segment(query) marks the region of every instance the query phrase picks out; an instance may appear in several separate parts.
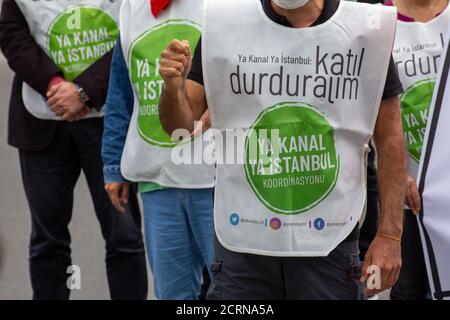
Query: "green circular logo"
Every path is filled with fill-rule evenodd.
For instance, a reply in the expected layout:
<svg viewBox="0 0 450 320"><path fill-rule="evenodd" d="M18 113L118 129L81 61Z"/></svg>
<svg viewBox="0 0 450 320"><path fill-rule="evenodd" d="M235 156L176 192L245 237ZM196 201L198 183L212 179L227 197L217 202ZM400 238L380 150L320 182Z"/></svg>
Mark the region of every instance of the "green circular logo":
<svg viewBox="0 0 450 320"><path fill-rule="evenodd" d="M426 127L428 114L433 95L435 83L435 79L426 79L428 80L419 81L408 88L401 98L402 110L402 120L403 128L408 147L408 151L411 158L412 158L419 163L422 150Z"/></svg>
<svg viewBox="0 0 450 320"><path fill-rule="evenodd" d="M109 51L114 48L119 32L117 25L113 18L99 8L79 6L75 6L61 13L54 21L50 27L48 34L48 47L49 53L52 59L62 72L67 80L72 81L94 63Z"/></svg>
<svg viewBox="0 0 450 320"><path fill-rule="evenodd" d="M328 196L335 186L339 171L339 159L335 147L334 129L323 114L314 107L304 103L291 103L290 102L275 105L264 110L259 116L248 132L245 144L245 171L247 179L258 198L269 210L281 214L298 214L306 211L315 206Z"/></svg>
<svg viewBox="0 0 450 320"><path fill-rule="evenodd" d="M141 137L148 143L161 147L174 147L180 142L172 140L170 136L166 133L161 124L158 109L159 99L163 85L163 81L159 71L159 63L161 53L173 39L188 40L193 53L201 35L201 28L199 24L189 20L168 20L168 21L155 27L141 35L133 44L129 52L130 72L130 77L139 100L138 131Z"/></svg>

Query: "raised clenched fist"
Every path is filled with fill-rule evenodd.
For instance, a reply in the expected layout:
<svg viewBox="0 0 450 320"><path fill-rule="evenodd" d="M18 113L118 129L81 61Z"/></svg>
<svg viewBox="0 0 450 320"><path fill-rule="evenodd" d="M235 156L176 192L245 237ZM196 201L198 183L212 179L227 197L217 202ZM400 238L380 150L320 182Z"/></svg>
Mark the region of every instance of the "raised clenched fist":
<svg viewBox="0 0 450 320"><path fill-rule="evenodd" d="M189 72L191 68L192 58L190 46L188 41L172 40L167 48L161 53L160 69L159 71L164 81L165 87L170 91L182 88Z"/></svg>

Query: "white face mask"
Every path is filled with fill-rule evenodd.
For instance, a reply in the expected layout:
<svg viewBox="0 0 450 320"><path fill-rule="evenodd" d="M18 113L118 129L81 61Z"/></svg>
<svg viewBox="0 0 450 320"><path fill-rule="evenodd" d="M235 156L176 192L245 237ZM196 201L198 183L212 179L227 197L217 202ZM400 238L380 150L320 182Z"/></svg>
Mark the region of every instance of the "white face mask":
<svg viewBox="0 0 450 320"><path fill-rule="evenodd" d="M273 0L274 3L281 8L286 9L295 9L303 6L307 4L310 0Z"/></svg>

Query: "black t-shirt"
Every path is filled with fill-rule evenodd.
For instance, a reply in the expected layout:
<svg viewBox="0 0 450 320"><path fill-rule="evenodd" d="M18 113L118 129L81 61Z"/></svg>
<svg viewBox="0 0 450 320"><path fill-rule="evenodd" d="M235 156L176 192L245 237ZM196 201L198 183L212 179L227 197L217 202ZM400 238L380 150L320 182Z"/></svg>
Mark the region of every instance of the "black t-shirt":
<svg viewBox="0 0 450 320"><path fill-rule="evenodd" d="M400 95L403 91L403 89L396 70L393 58L391 58L383 94L383 99L386 99ZM188 76L189 79L198 83L204 85L203 77L201 47L201 41L199 41L194 54L191 71ZM320 17L311 25L314 26L319 25L325 22L330 18L331 18L338 8L340 1L338 0L328 0L324 2L324 7ZM271 0L261 0L265 12L268 17L275 22L284 26L293 27L286 18L276 13L273 9L271 4ZM354 230L350 234L343 242L353 241L359 239L359 226L356 226Z"/></svg>

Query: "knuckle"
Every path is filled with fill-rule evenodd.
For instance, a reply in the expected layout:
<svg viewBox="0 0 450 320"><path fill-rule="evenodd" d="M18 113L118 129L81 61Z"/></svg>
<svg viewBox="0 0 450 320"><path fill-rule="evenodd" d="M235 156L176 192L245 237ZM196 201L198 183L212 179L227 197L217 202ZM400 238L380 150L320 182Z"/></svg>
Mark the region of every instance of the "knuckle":
<svg viewBox="0 0 450 320"><path fill-rule="evenodd" d="M169 49L166 49L162 51L161 56L161 57L166 58L168 58L170 55L169 51L167 50Z"/></svg>
<svg viewBox="0 0 450 320"><path fill-rule="evenodd" d="M176 62L175 67L181 71L185 70L184 69L184 65L180 62Z"/></svg>
<svg viewBox="0 0 450 320"><path fill-rule="evenodd" d="M384 274L390 271L387 266L384 265L380 267L380 269L382 273L382 274L386 275Z"/></svg>
<svg viewBox="0 0 450 320"><path fill-rule="evenodd" d="M179 41L175 39L171 41L169 45L169 48L177 48L179 45Z"/></svg>

